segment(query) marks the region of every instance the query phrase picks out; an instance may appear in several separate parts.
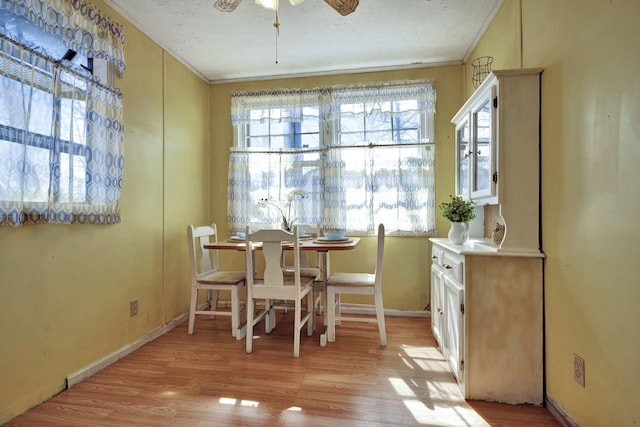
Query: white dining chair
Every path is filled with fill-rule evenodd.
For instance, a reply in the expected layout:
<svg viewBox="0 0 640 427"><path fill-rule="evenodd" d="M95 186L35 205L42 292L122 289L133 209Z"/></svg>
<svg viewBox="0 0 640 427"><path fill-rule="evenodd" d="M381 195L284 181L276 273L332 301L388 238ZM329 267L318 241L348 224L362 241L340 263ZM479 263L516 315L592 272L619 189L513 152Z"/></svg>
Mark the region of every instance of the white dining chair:
<svg viewBox="0 0 640 427"><path fill-rule="evenodd" d="M336 322L340 322L341 327L343 321L368 322L376 322L378 325L380 344L385 347L387 342L382 294L382 274L385 232L384 225L379 223L378 229L375 273L331 273L327 281L327 341L334 343L336 335ZM341 305L341 294L361 294L374 295L376 318L347 316L342 314Z"/></svg>
<svg viewBox="0 0 640 427"><path fill-rule="evenodd" d="M301 329L307 324L307 335L312 336L312 322L309 321L313 312L313 278L300 276L300 253L298 231L296 226L293 233L277 229L259 230L253 233L247 226L246 237L246 263L248 272L256 272L252 274L247 274L247 315L246 352L251 353L253 349L253 328L264 316L265 324L265 332L270 333L272 329L276 327L276 316L274 301L280 301L284 300L293 302L294 322L294 357L299 358ZM293 261L292 274L285 274L282 265L283 250L285 245L292 245ZM261 253L263 257L264 270L258 272L255 257ZM256 300L263 300L265 311L255 315L256 305ZM306 311L303 317L302 303L306 299ZM256 248L258 244L262 245L261 250Z"/></svg>
<svg viewBox="0 0 640 427"><path fill-rule="evenodd" d="M306 251L300 251L300 273L302 277L309 277L314 279L314 308L318 314L321 312L323 307L322 300L325 290L325 278L323 274L321 257L319 252L315 251ZM314 239L321 236L321 229L319 225L307 224L297 224L298 232L303 234L304 238L310 239ZM291 266L287 266L283 261L283 268L286 275L292 275L293 271ZM312 316L312 329L316 330L316 316ZM283 308L287 309L286 304ZM311 258L315 258L313 261Z"/></svg>
<svg viewBox="0 0 640 427"><path fill-rule="evenodd" d="M188 224L187 232L189 259L191 274L191 295L189 315L188 333L193 335L196 315L208 315L215 319L215 315L224 316L231 316L231 328L232 336L239 340L244 337L245 329L240 330L241 318L241 311L244 306L240 300L240 290L245 287L245 271L227 271L221 270L217 250L213 249L205 249L204 245L217 242L217 228L215 223L211 225L195 227ZM218 310L218 296L220 291L230 291L231 305L231 310ZM207 307L198 307L200 291L207 291Z"/></svg>

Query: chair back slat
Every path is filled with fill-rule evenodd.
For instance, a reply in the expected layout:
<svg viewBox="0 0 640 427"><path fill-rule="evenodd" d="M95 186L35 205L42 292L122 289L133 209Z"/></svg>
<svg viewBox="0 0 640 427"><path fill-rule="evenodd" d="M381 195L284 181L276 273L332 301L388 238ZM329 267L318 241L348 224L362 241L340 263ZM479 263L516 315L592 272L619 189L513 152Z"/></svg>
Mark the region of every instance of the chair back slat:
<svg viewBox="0 0 640 427"><path fill-rule="evenodd" d="M217 243L217 226L213 223L212 225L195 227L191 225L188 226L188 237L190 253L189 253L192 272L194 271L198 274L208 273L207 272L220 270L218 251L213 249L206 249L205 245L212 243Z"/></svg>
<svg viewBox="0 0 640 427"><path fill-rule="evenodd" d="M265 262L264 279L265 286L284 286L284 277L280 261L282 257L282 245L280 241L274 242L264 241L262 251Z"/></svg>

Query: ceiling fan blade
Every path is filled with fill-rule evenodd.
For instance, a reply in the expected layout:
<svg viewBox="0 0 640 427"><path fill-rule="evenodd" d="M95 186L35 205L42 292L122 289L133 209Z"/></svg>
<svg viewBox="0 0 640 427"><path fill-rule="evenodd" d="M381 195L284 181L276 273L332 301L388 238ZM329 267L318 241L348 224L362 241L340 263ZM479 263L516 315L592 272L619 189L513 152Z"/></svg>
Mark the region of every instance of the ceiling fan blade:
<svg viewBox="0 0 640 427"><path fill-rule="evenodd" d="M241 0L217 0L215 4L214 5L217 9L223 12L230 12L234 11L239 4L240 4Z"/></svg>
<svg viewBox="0 0 640 427"><path fill-rule="evenodd" d="M345 16L355 11L359 4L359 0L324 0L328 4L339 13L343 16Z"/></svg>

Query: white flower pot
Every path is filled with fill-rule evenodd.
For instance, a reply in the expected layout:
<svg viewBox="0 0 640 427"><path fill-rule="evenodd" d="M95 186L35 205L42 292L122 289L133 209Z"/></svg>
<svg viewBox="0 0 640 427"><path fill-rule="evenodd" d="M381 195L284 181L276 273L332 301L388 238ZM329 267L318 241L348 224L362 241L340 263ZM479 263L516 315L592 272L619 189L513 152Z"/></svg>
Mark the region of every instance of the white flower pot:
<svg viewBox="0 0 640 427"><path fill-rule="evenodd" d="M449 240L454 244L463 244L468 239L468 235L469 225L467 222L450 222L451 226L448 235Z"/></svg>

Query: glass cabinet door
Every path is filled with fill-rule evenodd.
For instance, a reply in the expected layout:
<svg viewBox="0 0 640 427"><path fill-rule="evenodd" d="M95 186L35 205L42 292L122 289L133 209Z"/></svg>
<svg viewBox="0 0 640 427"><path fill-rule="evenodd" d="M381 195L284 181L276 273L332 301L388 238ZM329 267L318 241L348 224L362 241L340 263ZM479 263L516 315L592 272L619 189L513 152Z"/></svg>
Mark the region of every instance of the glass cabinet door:
<svg viewBox="0 0 640 427"><path fill-rule="evenodd" d="M492 119L491 98L489 98L473 112L473 134L472 159L473 163L472 167L471 192L472 199L474 198L493 195L492 187L493 163Z"/></svg>
<svg viewBox="0 0 640 427"><path fill-rule="evenodd" d="M469 158L471 153L470 148L470 126L468 121L466 121L457 128L456 140L457 146L457 165L456 172L457 170L456 183L457 195L460 195L468 199L470 196L470 162Z"/></svg>

